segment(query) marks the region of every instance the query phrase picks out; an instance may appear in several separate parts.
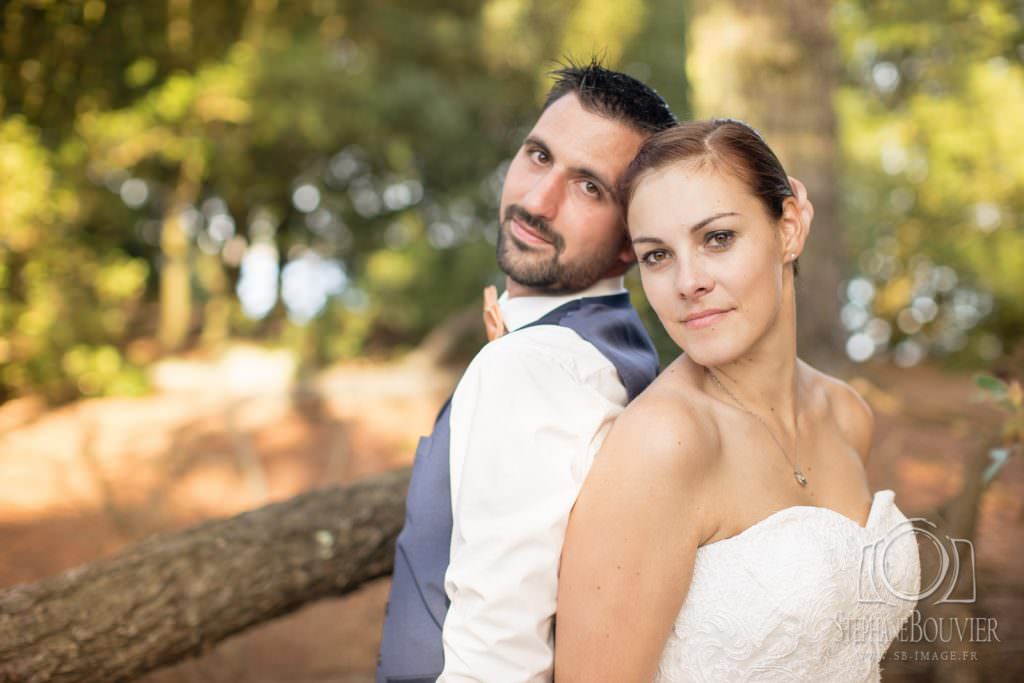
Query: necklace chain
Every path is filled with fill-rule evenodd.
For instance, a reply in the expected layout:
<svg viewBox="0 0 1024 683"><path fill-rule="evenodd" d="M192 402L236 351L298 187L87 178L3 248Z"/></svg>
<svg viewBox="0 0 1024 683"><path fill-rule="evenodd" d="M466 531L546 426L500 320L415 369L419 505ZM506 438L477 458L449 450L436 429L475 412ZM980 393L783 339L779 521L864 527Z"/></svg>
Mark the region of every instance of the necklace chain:
<svg viewBox="0 0 1024 683"><path fill-rule="evenodd" d="M759 421L766 430L777 445L789 464L793 467L793 474L795 479L800 486L806 487L808 482L806 476L800 469L798 465L798 432L794 444L794 459L790 459L785 449L764 420L755 413L746 408L744 404L718 379L716 374L710 368L705 366L705 370L717 386L721 389L744 411ZM799 423L799 415L797 411L797 427Z"/></svg>

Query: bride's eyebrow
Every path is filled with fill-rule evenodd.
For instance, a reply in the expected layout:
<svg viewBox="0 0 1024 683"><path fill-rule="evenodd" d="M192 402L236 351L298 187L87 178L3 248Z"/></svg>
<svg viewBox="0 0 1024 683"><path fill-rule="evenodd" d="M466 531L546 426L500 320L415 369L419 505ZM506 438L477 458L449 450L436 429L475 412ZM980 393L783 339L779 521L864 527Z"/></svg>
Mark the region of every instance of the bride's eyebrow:
<svg viewBox="0 0 1024 683"><path fill-rule="evenodd" d="M709 224L723 217L736 216L741 215L737 212L722 212L706 218L692 225L688 230L691 234L705 227ZM665 243L662 239L652 236L639 235L639 236L631 238L632 244L643 243Z"/></svg>
<svg viewBox="0 0 1024 683"><path fill-rule="evenodd" d="M736 216L741 215L737 212L722 212L706 218L691 226L689 230L691 234L698 231L713 222L721 218L731 216Z"/></svg>

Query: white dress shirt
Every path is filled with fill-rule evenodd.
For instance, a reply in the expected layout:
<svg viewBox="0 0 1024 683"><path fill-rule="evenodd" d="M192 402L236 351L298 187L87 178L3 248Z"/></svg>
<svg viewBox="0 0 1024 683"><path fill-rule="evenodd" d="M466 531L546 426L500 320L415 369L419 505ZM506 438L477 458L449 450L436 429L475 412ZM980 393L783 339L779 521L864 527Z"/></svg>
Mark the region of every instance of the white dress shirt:
<svg viewBox="0 0 1024 683"><path fill-rule="evenodd" d="M594 457L612 422L627 403L627 393L612 363L574 331L558 325L541 325L500 337L488 343L472 361L453 394L450 418L450 467L453 522L450 563L444 585L451 603L443 629L445 667L438 683L539 683L553 680L553 631L559 562L569 515ZM563 296L500 297L498 302L507 328L513 332L572 299L625 292L621 277L603 279L587 290Z"/></svg>

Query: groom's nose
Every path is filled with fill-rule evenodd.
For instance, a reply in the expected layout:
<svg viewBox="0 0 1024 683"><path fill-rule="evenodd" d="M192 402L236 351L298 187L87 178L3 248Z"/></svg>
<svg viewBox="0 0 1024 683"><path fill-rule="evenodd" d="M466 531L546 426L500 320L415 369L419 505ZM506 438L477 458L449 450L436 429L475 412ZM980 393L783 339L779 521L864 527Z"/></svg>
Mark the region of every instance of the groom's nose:
<svg viewBox="0 0 1024 683"><path fill-rule="evenodd" d="M535 216L551 221L556 217L563 194L564 185L558 172L549 172L537 177L523 198L519 202L524 209Z"/></svg>

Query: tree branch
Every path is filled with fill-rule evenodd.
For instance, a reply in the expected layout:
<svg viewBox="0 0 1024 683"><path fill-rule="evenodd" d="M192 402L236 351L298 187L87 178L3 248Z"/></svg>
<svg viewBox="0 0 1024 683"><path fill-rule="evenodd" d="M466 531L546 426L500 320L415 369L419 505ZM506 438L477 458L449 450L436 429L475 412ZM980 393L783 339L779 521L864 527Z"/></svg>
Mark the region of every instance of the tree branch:
<svg viewBox="0 0 1024 683"><path fill-rule="evenodd" d="M404 501L410 473L407 468L342 488L318 490L230 518L207 522L182 532L155 536L115 557L73 569L57 577L0 591L0 683L56 682L113 683L133 680L142 674L204 652L226 638L322 598L342 595L392 571L395 540L404 520Z"/></svg>

